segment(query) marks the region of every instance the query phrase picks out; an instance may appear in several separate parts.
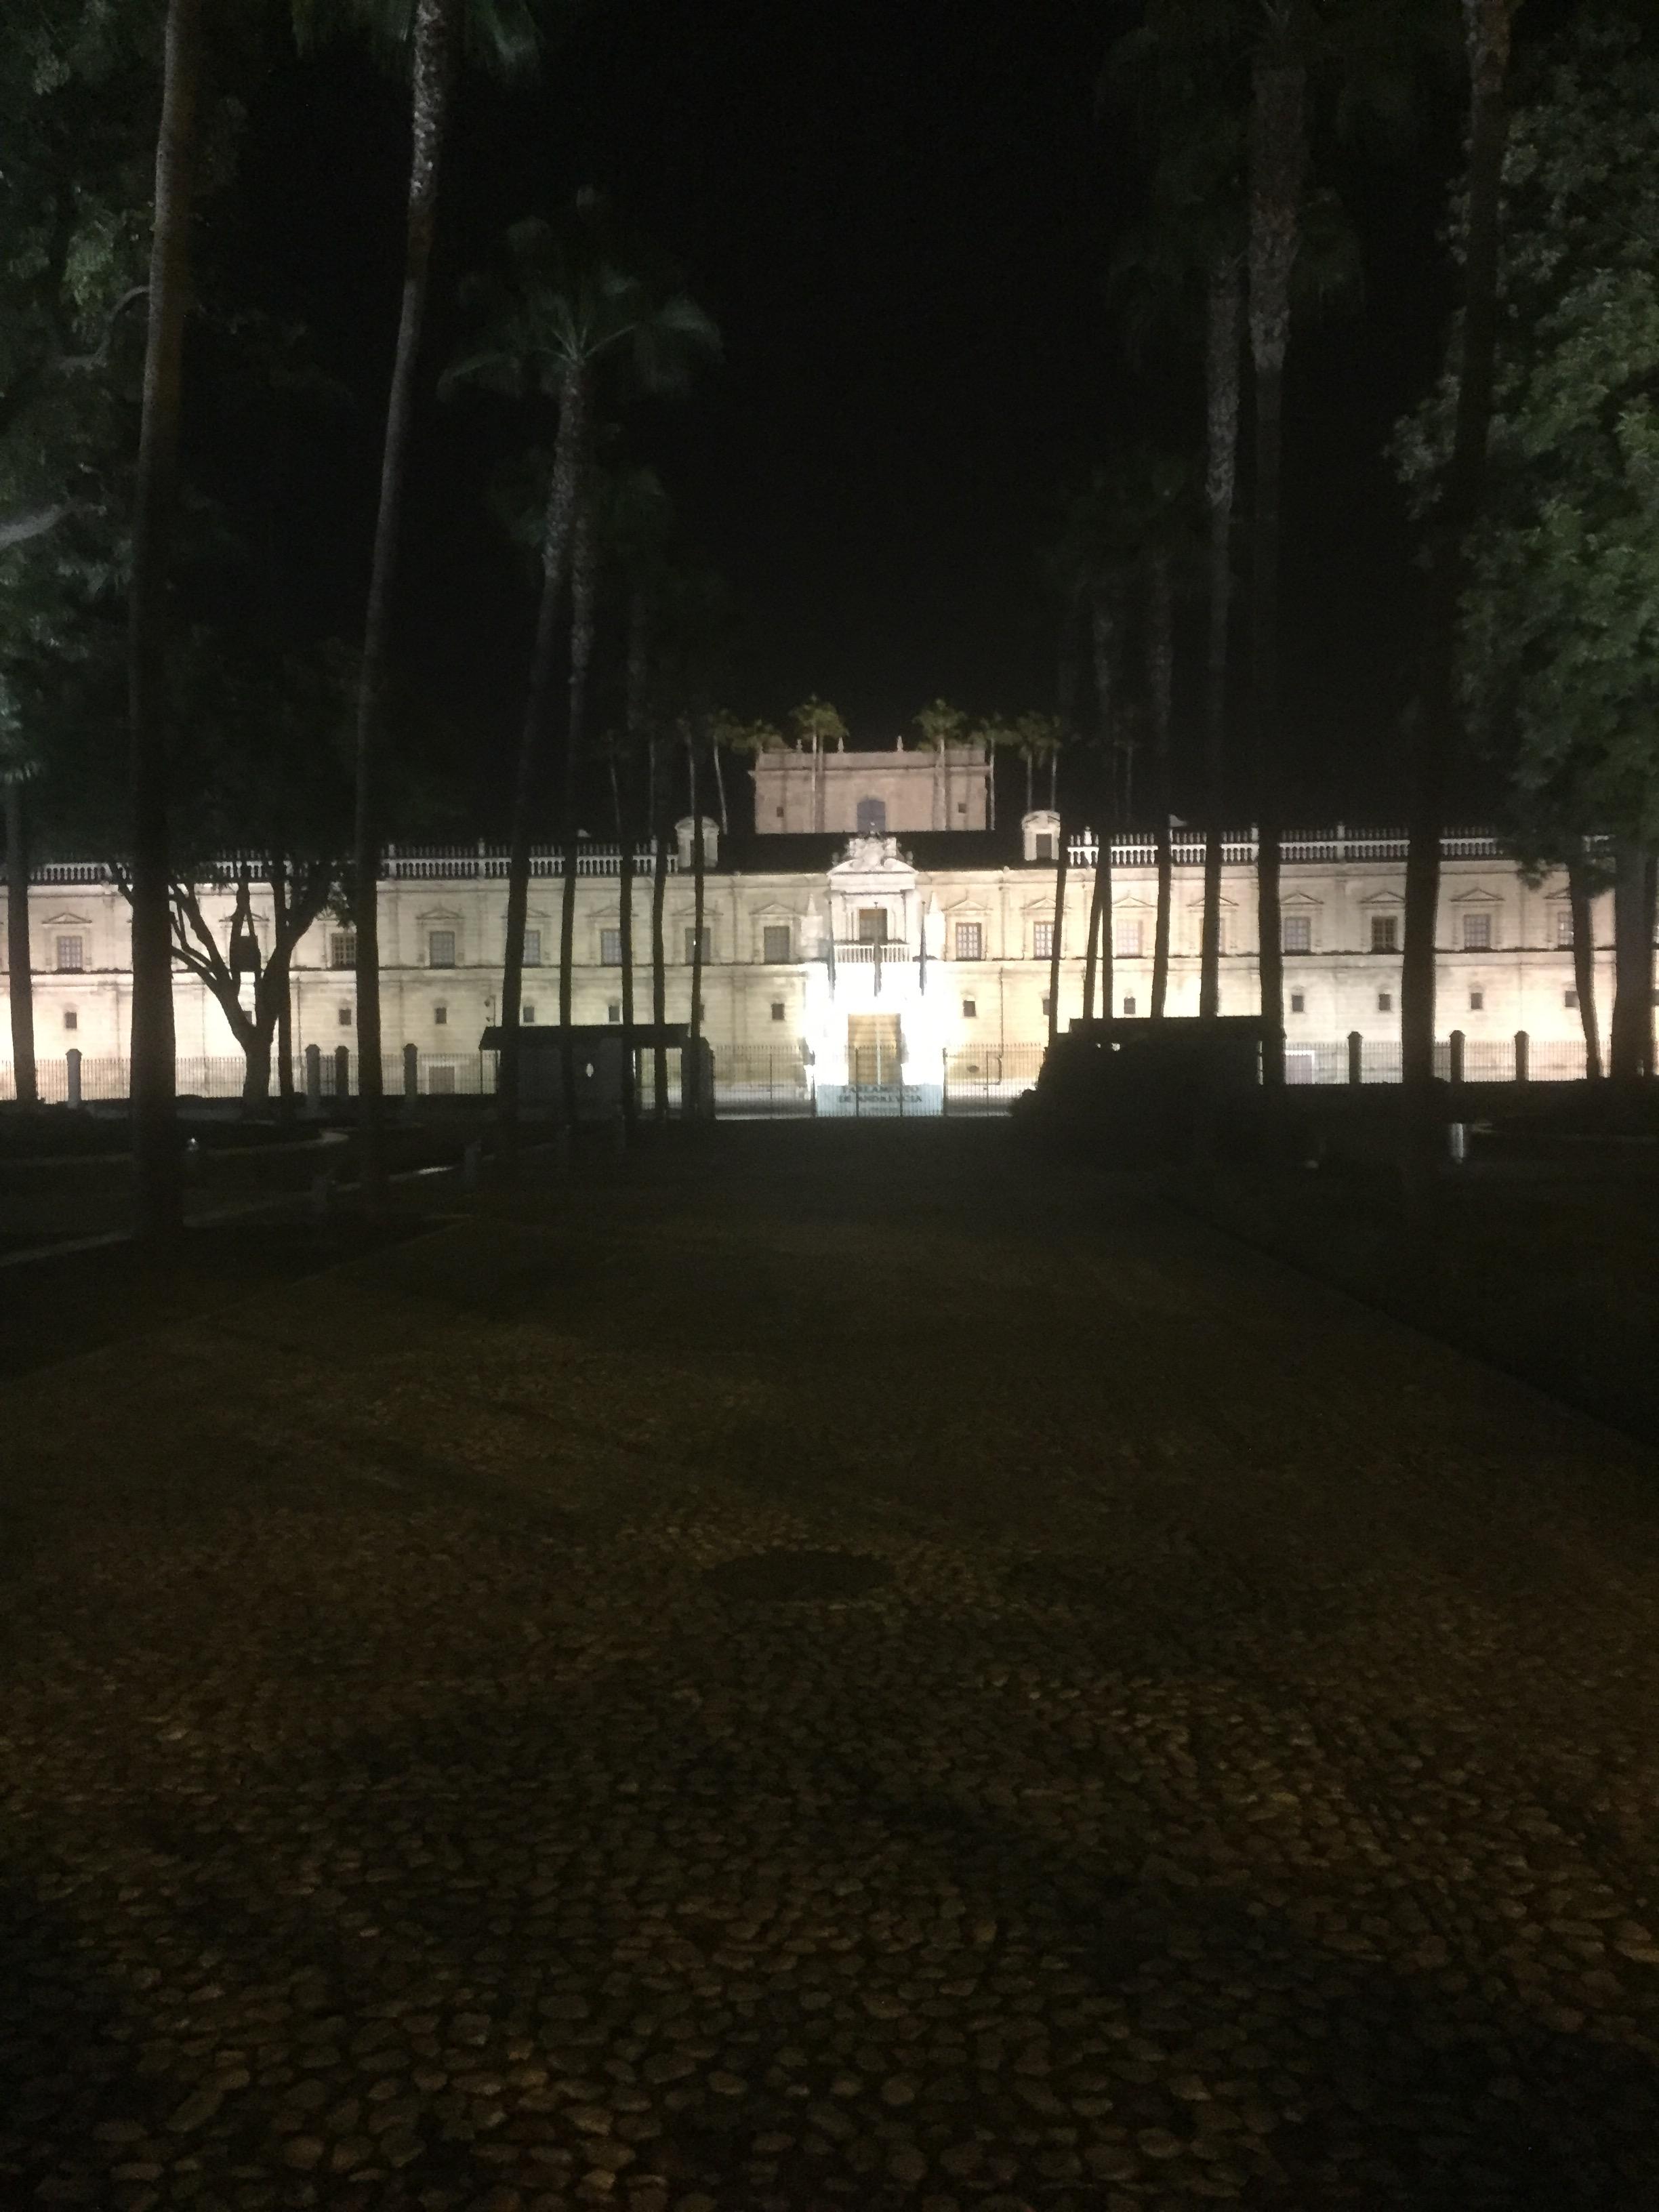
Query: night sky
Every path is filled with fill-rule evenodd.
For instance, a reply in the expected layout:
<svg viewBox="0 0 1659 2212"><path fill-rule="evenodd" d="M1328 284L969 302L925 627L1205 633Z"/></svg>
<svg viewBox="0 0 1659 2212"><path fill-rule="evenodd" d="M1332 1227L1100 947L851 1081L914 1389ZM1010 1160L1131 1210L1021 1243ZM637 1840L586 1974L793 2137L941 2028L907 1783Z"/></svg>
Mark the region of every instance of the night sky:
<svg viewBox="0 0 1659 2212"><path fill-rule="evenodd" d="M930 697L1008 713L1054 704L1054 626L1035 575L1063 482L1133 439L1200 440L1199 366L1174 354L1131 364L1105 276L1140 186L1120 119L1095 112L1102 55L1137 11L1065 0L975 9L952 0L780 8L774 0L636 0L589 10L527 91L467 83L452 140L427 387L461 337L454 283L520 214L552 211L590 183L672 258L723 329L726 361L683 399L635 409L629 438L667 477L687 533L736 586L747 621L735 709L775 717L815 690L839 704L860 742L883 743ZM1298 333L1292 348L1285 503L1285 679L1291 817L1395 820L1402 811L1397 723L1412 678L1411 537L1382 450L1394 421L1434 373L1451 290L1439 229L1456 144L1455 99L1442 90L1414 146L1385 160L1322 145L1321 163L1353 213L1366 263L1364 299ZM356 403L307 441L287 495L319 620L358 629L400 254L407 95L349 47L275 70L254 106L237 194L252 285L309 319ZM426 403L411 491L401 654L412 750L459 764L483 828L500 826L532 611L530 581L483 508L483 480L530 427L501 402ZM1192 691L1182 688L1182 755L1192 758Z"/></svg>

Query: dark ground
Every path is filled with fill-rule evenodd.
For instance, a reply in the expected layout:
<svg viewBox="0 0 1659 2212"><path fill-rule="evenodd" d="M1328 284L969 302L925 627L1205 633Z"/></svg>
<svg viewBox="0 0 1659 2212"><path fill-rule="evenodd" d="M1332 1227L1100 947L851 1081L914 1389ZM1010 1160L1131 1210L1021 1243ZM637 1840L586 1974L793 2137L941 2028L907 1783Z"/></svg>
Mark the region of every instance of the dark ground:
<svg viewBox="0 0 1659 2212"><path fill-rule="evenodd" d="M627 2212L1163 2206L1650 2208L1658 2197L1659 1468L1635 1445L1175 1214L1141 1185L1031 1161L1004 1125L744 1128L481 1204L476 1219L10 1382L2 1404L7 1469L0 1564L0 2201L121 2207L627 2207Z"/></svg>

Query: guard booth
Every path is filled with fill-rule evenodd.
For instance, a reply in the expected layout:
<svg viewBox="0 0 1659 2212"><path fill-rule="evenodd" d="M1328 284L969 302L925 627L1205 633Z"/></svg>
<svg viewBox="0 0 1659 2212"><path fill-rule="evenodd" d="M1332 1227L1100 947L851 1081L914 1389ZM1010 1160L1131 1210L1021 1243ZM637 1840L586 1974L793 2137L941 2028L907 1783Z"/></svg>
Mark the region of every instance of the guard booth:
<svg viewBox="0 0 1659 2212"><path fill-rule="evenodd" d="M636 1097L642 1095L641 1079L659 1046L672 1055L671 1096L677 1098L676 1111L684 1115L690 1098L696 1119L714 1118L714 1060L708 1040L699 1036L694 1049L686 1024L635 1024L631 1029L609 1024L573 1024L569 1035L574 1049L574 1092L571 1117L579 1121L611 1121L622 1114L626 1055L632 1054ZM537 1024L520 1028L520 1097L525 1106L546 1109L552 1118L564 1119L562 1027ZM493 1025L483 1032L481 1048L500 1053L504 1032Z"/></svg>
<svg viewBox="0 0 1659 2212"><path fill-rule="evenodd" d="M1103 1136L1127 1160L1180 1158L1190 1146L1200 1124L1248 1147L1255 1141L1262 1108L1262 1021L1253 1017L1074 1020L1047 1052L1035 1091L1026 1096L1025 1109L1036 1118L1080 1133Z"/></svg>

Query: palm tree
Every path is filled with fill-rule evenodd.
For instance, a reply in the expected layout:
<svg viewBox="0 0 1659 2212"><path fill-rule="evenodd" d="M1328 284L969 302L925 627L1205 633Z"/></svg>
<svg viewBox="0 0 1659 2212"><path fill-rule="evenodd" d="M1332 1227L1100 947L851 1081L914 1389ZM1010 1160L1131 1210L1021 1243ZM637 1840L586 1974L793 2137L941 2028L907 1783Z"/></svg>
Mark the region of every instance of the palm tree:
<svg viewBox="0 0 1659 2212"><path fill-rule="evenodd" d="M1063 823L1058 826L1054 897L1050 940L1049 988L1048 1011L1048 1043L1052 1048L1059 1033L1060 967L1062 956L1066 892L1068 863L1068 843Z"/></svg>
<svg viewBox="0 0 1659 2212"><path fill-rule="evenodd" d="M682 1059L682 1116L690 1121L700 1117L702 1101L700 1048L702 1027L702 996L706 900L706 859L699 795L698 755L708 733L696 717L683 718L680 729L686 752L693 864L694 896L690 957L690 996L686 1049Z"/></svg>
<svg viewBox="0 0 1659 2212"><path fill-rule="evenodd" d="M406 200L404 273L382 451L380 490L360 666L356 739L356 787L350 903L356 930L356 985L359 1069L358 1131L364 1194L372 1210L384 1203L386 1177L378 915L387 672L419 351L428 301L440 177L450 120L451 96L458 46L502 75L526 74L533 65L538 50L533 22L524 0L295 0L295 16L303 42L323 12L357 15L386 42L410 53L411 67L411 148Z"/></svg>
<svg viewBox="0 0 1659 2212"><path fill-rule="evenodd" d="M1026 768L1026 813L1034 811L1034 787L1036 773L1040 766L1048 766L1050 776L1050 807L1054 807L1057 774L1057 757L1065 737L1061 726L1056 715L1031 711L1020 715L1012 725L1016 748Z"/></svg>
<svg viewBox="0 0 1659 2212"><path fill-rule="evenodd" d="M812 826L816 831L823 829L823 753L833 744L836 750L844 750L848 733L847 725L833 705L813 695L793 710L788 720L796 744L808 748L812 760Z"/></svg>
<svg viewBox="0 0 1659 2212"><path fill-rule="evenodd" d="M30 864L27 814L23 787L29 769L15 738L9 693L0 680L0 780L3 780L7 913L8 980L15 1102L20 1108L33 1108L39 1102L36 1062L29 901Z"/></svg>
<svg viewBox="0 0 1659 2212"><path fill-rule="evenodd" d="M1461 313L1452 449L1440 489L1430 549L1429 614L1413 757L1401 998L1402 1077L1407 1088L1407 1169L1421 1169L1432 1146L1437 936L1442 841L1450 765L1460 750L1462 727L1457 694L1458 611L1467 576L1468 537L1480 515L1484 492L1495 371L1498 310L1500 195L1508 131L1506 91L1511 26L1516 0L1465 0L1462 9L1469 95Z"/></svg>
<svg viewBox="0 0 1659 2212"><path fill-rule="evenodd" d="M657 808L658 722L654 665L657 602L663 581L665 550L672 524L672 507L659 476L649 467L635 465L605 476L596 488L601 543L623 574L627 593L623 732L608 749L609 769L619 852L618 917L624 1034L623 1115L630 1131L637 1123L638 1101L635 1079L634 895L634 823L623 799L623 779L642 765L647 769L646 835L656 841L653 883L653 960L656 1024L664 1020L661 918L666 857ZM659 1108L665 1076L665 1048L659 1044Z"/></svg>
<svg viewBox="0 0 1659 2212"><path fill-rule="evenodd" d="M1209 523L1208 591L1204 763L1205 842L1200 953L1200 1018L1215 1018L1220 1007L1221 892L1226 792L1229 644L1232 574L1231 531L1238 445L1243 285L1237 254L1221 250L1212 258L1207 290L1206 343L1206 434L1205 492Z"/></svg>
<svg viewBox="0 0 1659 2212"><path fill-rule="evenodd" d="M1109 579L1097 578L1091 590L1089 610L1091 651L1097 716L1097 742L1102 764L1102 814L1091 897L1085 961L1084 1015L1086 1020L1093 1018L1096 965L1098 959L1103 1019L1112 1017L1114 981L1113 898L1113 844L1117 822L1115 759L1117 731L1116 656L1119 623Z"/></svg>
<svg viewBox="0 0 1659 2212"><path fill-rule="evenodd" d="M1167 543L1155 543L1149 553L1146 616L1147 693L1152 727L1155 776L1156 899L1153 962L1150 1013L1156 1020L1165 1014L1169 973L1173 877L1170 747L1173 674L1174 586L1172 550Z"/></svg>
<svg viewBox="0 0 1659 2212"><path fill-rule="evenodd" d="M1237 4L1196 7L1188 0L1152 0L1142 25L1119 41L1109 58L1103 84L1126 95L1154 150L1151 221L1132 236L1113 273L1128 295L1131 344L1139 350L1154 325L1174 325L1179 340L1199 339L1194 306L1202 301L1209 560L1203 789L1206 836L1200 955L1200 1015L1213 1018L1219 1010L1220 901L1227 752L1232 569L1231 538L1240 420L1245 191L1246 104L1235 82L1238 41L1252 27Z"/></svg>
<svg viewBox="0 0 1659 2212"><path fill-rule="evenodd" d="M1250 583L1253 759L1258 817L1257 872L1260 1002L1264 1030L1263 1076L1271 1087L1284 1082L1284 1009L1280 872L1279 640L1284 371L1290 331L1291 283L1297 253L1308 160L1306 129L1307 61L1294 35L1294 9L1287 4L1269 6L1253 67L1249 149L1249 331L1254 375L1254 495Z"/></svg>
<svg viewBox="0 0 1659 2212"><path fill-rule="evenodd" d="M593 395L600 376L613 364L628 366L638 387L662 390L678 386L696 356L718 353L720 338L710 319L684 292L637 269L611 240L597 196L583 193L565 234L536 218L517 224L507 233L507 275L472 286L487 314L483 344L447 371L441 389L474 383L517 396L533 393L557 404L558 425L541 530L542 583L513 801L497 1103L500 1146L508 1159L515 1152L520 1089L520 1013L534 802L546 745L561 609L592 449ZM564 846L565 906L574 915L576 752L566 747ZM568 1030L563 941L568 926L562 918L561 1018Z"/></svg>
<svg viewBox="0 0 1659 2212"><path fill-rule="evenodd" d="M169 0L165 33L162 100L155 163L154 219L141 426L134 495L128 609L129 645L132 999L130 1092L137 1233L149 1241L167 1240L182 1226L182 1197L175 1115L175 1038L173 1000L165 661L167 565L176 490L185 326L189 299L189 236L196 177L202 52L202 0Z"/></svg>
<svg viewBox="0 0 1659 2212"><path fill-rule="evenodd" d="M571 625L562 823L562 888L559 963L559 998L562 1107L566 1124L574 1127L576 1048L573 1024L574 926L580 830L578 822L579 782L586 732L586 705L595 630L596 568L595 536L590 484L585 471L578 483L571 543ZM516 1139L516 1111L501 1118L502 1156L510 1164ZM515 999L514 1045L516 1076L518 1003ZM522 966L522 927L520 924L520 977ZM516 1109L516 1080L510 1092ZM526 866L526 906L527 910L528 870Z"/></svg>
<svg viewBox="0 0 1659 2212"><path fill-rule="evenodd" d="M931 752L934 761L935 814L939 826L948 829L954 825L951 808L950 757L951 747L968 742L969 719L965 713L938 697L913 717L919 750Z"/></svg>

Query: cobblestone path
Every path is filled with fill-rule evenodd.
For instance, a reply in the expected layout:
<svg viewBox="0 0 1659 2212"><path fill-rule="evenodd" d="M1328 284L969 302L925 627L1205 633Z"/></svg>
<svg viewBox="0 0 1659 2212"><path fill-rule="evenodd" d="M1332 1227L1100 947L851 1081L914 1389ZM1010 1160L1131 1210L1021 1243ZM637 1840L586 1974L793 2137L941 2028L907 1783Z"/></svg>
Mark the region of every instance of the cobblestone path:
<svg viewBox="0 0 1659 2212"><path fill-rule="evenodd" d="M1268 2208L1650 2208L1659 2202L1659 1469L1633 1447L1188 1224L1131 1188L1021 1160L1004 1127L723 1130L704 1152L592 1171L362 1265L25 1380L5 1391L0 1614L0 2206L625 2209L625 2212L1125 2212L1226 2200Z"/></svg>

